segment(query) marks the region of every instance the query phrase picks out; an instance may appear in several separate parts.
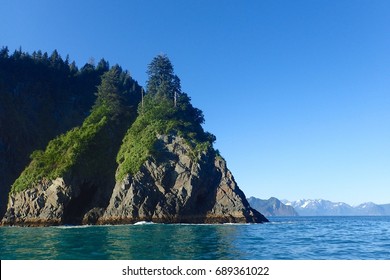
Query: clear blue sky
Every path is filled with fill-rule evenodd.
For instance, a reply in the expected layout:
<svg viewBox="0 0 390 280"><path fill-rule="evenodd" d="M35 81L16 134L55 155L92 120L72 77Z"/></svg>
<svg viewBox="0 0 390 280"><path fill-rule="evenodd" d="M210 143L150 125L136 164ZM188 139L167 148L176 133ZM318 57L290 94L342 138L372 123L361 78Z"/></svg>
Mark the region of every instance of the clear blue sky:
<svg viewBox="0 0 390 280"><path fill-rule="evenodd" d="M84 1L66 0L58 1L2 0L0 10L0 46L8 46L12 51L20 47L29 52L40 49L49 53L56 49L65 57L67 53L81 67L92 57L97 61L103 57L113 64L117 63L129 70L134 79L144 86L147 65L156 54L164 53L169 56L182 83L182 89L191 96L195 106L203 110L206 120L205 129L217 135L216 146L225 158L239 185L247 195L265 198L272 196L294 200L301 198L321 198L355 204L363 202L390 203L390 1L362 0L305 0L248 0L244 1L176 0L128 0Z"/></svg>

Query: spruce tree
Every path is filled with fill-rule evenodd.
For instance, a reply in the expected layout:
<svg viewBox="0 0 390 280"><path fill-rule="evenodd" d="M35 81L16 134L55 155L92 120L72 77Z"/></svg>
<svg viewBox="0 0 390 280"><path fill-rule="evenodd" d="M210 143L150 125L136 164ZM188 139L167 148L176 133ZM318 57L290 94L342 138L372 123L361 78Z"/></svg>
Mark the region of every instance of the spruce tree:
<svg viewBox="0 0 390 280"><path fill-rule="evenodd" d="M102 76L101 84L98 86L97 99L92 111L98 108L107 112L110 118L114 120L129 118L130 111L133 118L134 110L129 109L136 106L140 100L138 92L138 87L135 81L129 76L128 72L122 70L121 66L115 65L109 71L105 72Z"/></svg>
<svg viewBox="0 0 390 280"><path fill-rule="evenodd" d="M173 66L169 59L166 55L157 55L148 66L147 73L149 77L147 84L147 94L162 96L173 100L176 94L181 94L181 89L180 80L174 73Z"/></svg>
<svg viewBox="0 0 390 280"><path fill-rule="evenodd" d="M2 49L0 51L0 59L8 59L9 55L8 56L9 51L8 47L2 47Z"/></svg>
<svg viewBox="0 0 390 280"><path fill-rule="evenodd" d="M192 106L190 97L185 93L181 91L179 78L174 74L172 65L168 58L164 55L159 55L153 59L148 68L147 92L138 108L139 115L124 137L123 143L117 156L118 170L116 179L121 180L128 174L134 174L139 171L142 165L149 156L155 159L159 157L161 152L156 145L158 139L157 135L172 135L182 137L190 147L192 151L192 155L196 157L202 152L209 149L212 150L212 144L216 140L215 136L210 133L204 131L201 124L205 121L202 111Z"/></svg>

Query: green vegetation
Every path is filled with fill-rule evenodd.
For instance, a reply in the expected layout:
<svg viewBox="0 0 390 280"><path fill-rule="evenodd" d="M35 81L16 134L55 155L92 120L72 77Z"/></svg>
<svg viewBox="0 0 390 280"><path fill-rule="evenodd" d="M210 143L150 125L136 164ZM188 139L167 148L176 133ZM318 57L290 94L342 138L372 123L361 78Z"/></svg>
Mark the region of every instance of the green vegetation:
<svg viewBox="0 0 390 280"><path fill-rule="evenodd" d="M174 73L173 65L171 63L169 59L166 55L158 55L151 62L148 67L147 73L149 77L147 84L147 93L151 95L160 97L164 96L173 100L175 92L180 94L181 90L180 80Z"/></svg>
<svg viewBox="0 0 390 280"><path fill-rule="evenodd" d="M107 124L107 118L103 117L98 123L84 124L79 128L75 128L65 134L61 135L54 140L50 141L45 151L38 150L32 153L31 157L32 161L26 169L22 173L12 186L11 192L18 192L28 188L39 181L43 179L51 180L65 175L77 162L80 157L82 157L99 131Z"/></svg>
<svg viewBox="0 0 390 280"><path fill-rule="evenodd" d="M7 48L0 51L0 62L9 67L14 67L10 60L14 60L31 67L33 72L36 66L40 69L50 69L46 72L54 77L49 80L48 85L54 80L56 85L54 92L44 90L45 81L34 83L31 77L26 74L27 83L32 93L32 97L24 93L23 84L16 78L8 73L8 78L15 78L16 84L9 87L6 80L0 78L0 100L9 103L0 103L0 118L4 104L15 102L15 106L8 105L13 109L23 107L26 101L31 101L33 108L27 108L32 117L18 115L16 110L11 116L20 117L18 128L32 129L33 133L28 134L26 129L26 138L39 133L46 134L47 125L56 127L57 123L52 123L52 119L58 119L58 124L69 119L67 114L55 116L63 110L62 106L74 107L83 100L79 95L84 88L81 84L89 79L79 77L92 77L101 79L101 83L89 83L98 87L94 96L94 104L87 118L79 119L87 113L78 110L71 112L80 123L76 128L73 121L73 128L66 127L68 132L61 131L47 144L34 145L35 151L30 153L30 162L18 178L13 183L11 191L18 192L31 187L42 180L51 180L58 177L82 175L85 180L103 180L113 174L117 167L116 178L121 180L128 173L135 174L149 157L156 158L162 153L156 146L157 136L170 134L181 136L191 148L191 155L195 160L200 153L212 148L215 136L203 130L202 126L204 119L202 111L193 107L187 94L181 91L180 80L174 73L172 64L166 56L160 55L153 59L148 68L149 77L145 97L141 92L140 86L124 71L117 65L109 69L107 61L101 60L96 68L93 64L87 64L79 71L74 63L69 64L68 58L64 62L56 51L50 56L38 52L31 56L20 51L9 57ZM31 127L35 121L39 124L37 132ZM58 77L59 72L68 77L70 81ZM58 97L59 103L50 101ZM0 154L3 141L0 137ZM71 83L77 79L77 86ZM45 139L53 135L52 131ZM21 93L15 94L21 88ZM49 106L50 111L43 105ZM6 128L12 130L11 126ZM35 110L39 111L34 115Z"/></svg>
<svg viewBox="0 0 390 280"><path fill-rule="evenodd" d="M98 88L97 99L90 115L81 126L73 129L66 133L59 136L50 142L44 151L35 151L31 156L32 160L29 165L22 173L12 186L11 192L17 192L30 187L42 179L50 180L63 176L74 169L79 168L83 169L84 176L99 176L98 172L100 171L97 165L110 161L110 154L106 152L110 145L114 145L122 139L124 131L123 126L128 127L135 116L135 110L131 109L139 100L139 91L134 93L133 88L134 82L126 72L123 72L119 66L114 66L111 70L105 73L102 77L102 83Z"/></svg>
<svg viewBox="0 0 390 280"><path fill-rule="evenodd" d="M190 98L185 93L181 92L179 79L173 73L173 68L168 58L160 55L155 58L149 66L148 72L149 78L147 85L148 91L143 101L138 108L139 116L126 134L121 147L117 156L117 161L119 165L117 175L118 180L122 179L127 173L134 174L139 170L141 166L149 156L156 156L159 152L155 146L157 139L157 135L175 134L184 138L192 149L193 158L197 157L199 153L212 147L212 144L215 140L215 136L204 131L201 125L204 121L203 113L198 109L193 107L190 102Z"/></svg>
<svg viewBox="0 0 390 280"><path fill-rule="evenodd" d="M30 156L34 150L42 150L47 146L49 141L75 127L80 126L88 115L96 99L96 88L100 83L102 75L109 70L108 62L103 59L96 64L88 63L79 68L67 57L62 58L56 50L51 53L36 51L30 54L19 49L11 52L5 47L0 48L0 216L5 210L6 202L11 186L31 160Z"/></svg>

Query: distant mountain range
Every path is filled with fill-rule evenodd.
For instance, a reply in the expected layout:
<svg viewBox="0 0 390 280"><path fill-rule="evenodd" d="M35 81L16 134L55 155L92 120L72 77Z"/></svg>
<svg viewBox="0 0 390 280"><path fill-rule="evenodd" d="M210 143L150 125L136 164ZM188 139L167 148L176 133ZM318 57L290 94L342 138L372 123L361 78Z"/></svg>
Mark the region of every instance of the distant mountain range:
<svg viewBox="0 0 390 280"><path fill-rule="evenodd" d="M390 215L390 204L378 205L371 202L364 203L357 206L352 206L348 204L341 202L332 202L327 200L321 199L303 199L296 201L291 201L283 200L282 202L286 205L291 206L297 211L300 216L360 216L358 215L367 216L384 216Z"/></svg>
<svg viewBox="0 0 390 280"><path fill-rule="evenodd" d="M283 204L281 201L276 198L272 197L271 198L267 200L263 200L258 198L252 197L251 197L247 199L251 207L255 209L261 213L265 216L298 216L298 214L294 209L292 206Z"/></svg>
<svg viewBox="0 0 390 280"><path fill-rule="evenodd" d="M371 202L364 203L357 206L352 206L346 203L340 202L334 202L322 199L303 199L295 201L282 200L281 201L273 197L267 200L257 199L259 198L251 197L247 199L253 209L254 208L266 216L345 216L390 216L390 204L379 205Z"/></svg>

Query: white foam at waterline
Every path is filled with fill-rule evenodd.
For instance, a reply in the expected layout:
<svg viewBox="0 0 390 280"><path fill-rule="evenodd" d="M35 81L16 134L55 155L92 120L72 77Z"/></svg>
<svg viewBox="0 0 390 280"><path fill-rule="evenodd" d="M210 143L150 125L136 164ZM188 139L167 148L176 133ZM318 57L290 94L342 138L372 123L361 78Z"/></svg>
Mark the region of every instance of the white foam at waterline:
<svg viewBox="0 0 390 280"><path fill-rule="evenodd" d="M68 229L83 228L87 228L95 226L93 225L63 225L59 226L50 226L54 228L64 229Z"/></svg>
<svg viewBox="0 0 390 280"><path fill-rule="evenodd" d="M137 222L132 225L145 225L154 224L156 223L144 221L139 221L141 222Z"/></svg>

